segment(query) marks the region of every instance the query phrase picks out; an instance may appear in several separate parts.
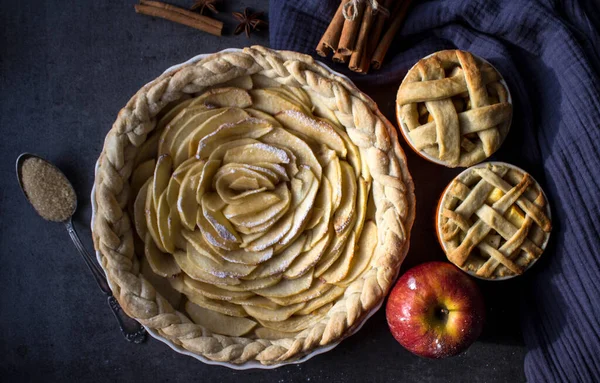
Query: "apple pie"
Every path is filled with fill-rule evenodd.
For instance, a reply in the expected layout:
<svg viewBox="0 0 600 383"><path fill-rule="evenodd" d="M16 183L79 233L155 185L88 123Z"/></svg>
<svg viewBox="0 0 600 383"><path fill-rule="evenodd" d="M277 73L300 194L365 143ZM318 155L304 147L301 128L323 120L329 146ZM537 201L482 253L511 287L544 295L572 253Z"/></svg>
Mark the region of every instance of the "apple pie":
<svg viewBox="0 0 600 383"><path fill-rule="evenodd" d="M438 238L449 260L462 269L476 276L486 279L497 279L520 275L540 257L548 241L551 229L550 209L543 192L539 185L529 174L514 166L499 162L488 162L470 168L464 171L449 184L441 197L436 216Z"/></svg>
<svg viewBox="0 0 600 383"><path fill-rule="evenodd" d="M94 241L114 293L126 312L179 347L211 360L239 364L252 361L273 365L300 357L320 347L343 339L384 299L407 251L415 209L414 187L393 127L377 110L376 104L346 80L332 74L307 55L255 47L236 52L221 52L167 73L142 88L121 111L105 141L96 178L97 215L94 224Z"/></svg>
<svg viewBox="0 0 600 383"><path fill-rule="evenodd" d="M413 149L425 158L449 167L468 167L480 162L491 156L500 147L508 132L512 117L512 106L509 93L501 76L493 66L468 52L457 50L448 50L438 52L422 59L408 72L397 93L397 115L401 130L406 140Z"/></svg>

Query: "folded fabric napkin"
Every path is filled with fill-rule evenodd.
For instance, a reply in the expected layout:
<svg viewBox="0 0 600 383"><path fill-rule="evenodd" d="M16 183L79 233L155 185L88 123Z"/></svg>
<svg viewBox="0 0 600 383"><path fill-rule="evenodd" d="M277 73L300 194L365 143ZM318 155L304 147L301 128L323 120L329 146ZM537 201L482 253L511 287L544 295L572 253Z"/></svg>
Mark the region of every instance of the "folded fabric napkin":
<svg viewBox="0 0 600 383"><path fill-rule="evenodd" d="M367 92L375 85L398 85L410 67L419 59L438 50L456 48L470 51L490 61L504 75L512 94L515 110L511 131L497 159L512 163L529 171L541 183L549 198L553 216L553 229L550 244L540 262L525 275L522 316L522 328L528 350L525 360L525 373L529 381L600 381L600 70L598 24L600 13L593 0L505 0L501 1L473 0L414 1L408 16L390 50L381 70L365 76L342 70ZM339 4L339 0L270 0L270 31L271 47L308 53L316 57L314 50Z"/></svg>

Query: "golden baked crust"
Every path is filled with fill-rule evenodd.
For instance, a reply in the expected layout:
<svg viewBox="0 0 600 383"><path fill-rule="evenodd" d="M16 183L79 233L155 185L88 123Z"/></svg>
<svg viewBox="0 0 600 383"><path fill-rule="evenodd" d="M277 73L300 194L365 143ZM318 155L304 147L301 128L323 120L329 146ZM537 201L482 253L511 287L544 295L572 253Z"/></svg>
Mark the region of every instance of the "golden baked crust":
<svg viewBox="0 0 600 383"><path fill-rule="evenodd" d="M548 204L540 187L529 174L515 167L499 162L488 162L467 169L451 182L442 195L436 216L438 237L449 260L459 267L482 278L491 279L520 275L541 255L545 247L552 229Z"/></svg>
<svg viewBox="0 0 600 383"><path fill-rule="evenodd" d="M425 153L450 167L468 167L484 160L493 154L500 146L509 131L512 115L512 106L509 102L509 93L501 81L502 77L490 64L475 57L469 52L457 50L445 50L422 59L408 72L398 91L397 98L397 114L399 122L408 128L408 133L404 136L415 151Z"/></svg>
<svg viewBox="0 0 600 383"><path fill-rule="evenodd" d="M128 314L167 339L187 350L212 360L239 363L255 360L269 365L300 357L316 348L342 339L385 297L407 251L415 209L413 186L394 128L380 113L374 103L347 81L331 74L308 56L292 52L276 51L257 46L238 52L216 54L163 75L140 90L121 111L106 139L95 182L97 210L94 226L94 244L101 255L102 265L120 303ZM244 336L218 334L191 320L196 308L187 309L188 315L173 308L171 292L162 288L165 279L158 277L155 272L180 275L170 283L185 293L189 301L194 299L183 286L194 286L217 299L222 292L206 283L207 276L203 274L197 279L179 273L186 261L164 264L154 254L145 255L154 273L144 273L147 263L136 256L136 250L162 245L159 254L170 254L170 242L159 235L148 241L152 234L146 235L141 244L134 225L132 194L151 196L146 214L161 203L155 199L168 192L152 194L152 188L162 190L164 184L153 187L146 186L148 193L135 192L141 188L138 180L134 182L133 171L140 166L140 154L165 110L190 97L206 97L245 84L249 75L266 83L301 89L310 96L316 116L338 124L358 150L360 158L357 176L369 184L372 206L362 219L367 221L371 216L377 233L377 244L366 268L355 276L352 282L342 287L344 292L328 305L320 306L321 314L305 328L289 337L277 337L277 331L265 331ZM171 159L159 156L153 175L158 177L159 167L175 169L174 162L181 166L181 160L175 152L170 152ZM223 278L241 278L255 270L251 260L248 268L226 269ZM201 298L200 315L212 316L214 311L201 311L211 306L210 299ZM286 281L304 278L300 267L288 272ZM242 311L227 312L232 318L249 314L244 306ZM343 219L337 222L338 234L346 227ZM259 319L261 314L250 309L250 318ZM288 309L292 304L286 298L280 308ZM220 126L214 134L219 135L230 126ZM213 99L205 104L209 109L220 100ZM210 210L211 201L197 204ZM257 119L249 118L243 124L257 123ZM234 127L256 132L256 127ZM305 315L315 314L310 309L303 307ZM268 116L262 116L261 124L270 120ZM221 176L231 188L231 179ZM255 183L253 176L242 182ZM240 333L248 333L242 323ZM205 157L201 150L197 154L199 159Z"/></svg>

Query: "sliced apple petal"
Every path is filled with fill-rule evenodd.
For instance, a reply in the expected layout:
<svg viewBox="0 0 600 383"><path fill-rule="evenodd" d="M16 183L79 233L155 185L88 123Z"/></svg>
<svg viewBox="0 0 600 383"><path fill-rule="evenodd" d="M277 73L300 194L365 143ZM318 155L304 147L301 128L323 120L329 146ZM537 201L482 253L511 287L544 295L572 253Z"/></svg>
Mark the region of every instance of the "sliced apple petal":
<svg viewBox="0 0 600 383"><path fill-rule="evenodd" d="M235 291L251 291L264 288L270 287L276 285L281 280L281 276L270 276L265 278L255 279L248 279L249 277L245 277L246 279L242 279L239 284L233 285L221 286L225 289Z"/></svg>
<svg viewBox="0 0 600 383"><path fill-rule="evenodd" d="M261 188L258 182L255 178L245 176L241 176L234 180L229 184L229 188L233 190L238 191L255 190Z"/></svg>
<svg viewBox="0 0 600 383"><path fill-rule="evenodd" d="M184 178L181 183L177 204L177 209L180 215L182 224L189 230L193 231L196 224L197 213L199 206L196 195L200 179L198 175L205 165L205 164L202 160L193 165Z"/></svg>
<svg viewBox="0 0 600 383"><path fill-rule="evenodd" d="M317 179L309 177L304 180L306 184L310 184L310 188L307 192L305 197L301 203L295 207L293 223L291 228L287 234L279 243L284 245L295 239L299 234L307 221L319 187L319 183Z"/></svg>
<svg viewBox="0 0 600 383"><path fill-rule="evenodd" d="M182 139L188 137L191 131L196 128L196 126L207 118L223 111L221 109L211 108L202 105L200 106L189 107L183 110L167 125L162 133L158 143L158 155L169 154L174 156L176 147L180 146L175 144L178 139L180 145Z"/></svg>
<svg viewBox="0 0 600 383"><path fill-rule="evenodd" d="M227 205L220 197L216 192L210 192L203 195L200 202L208 209L214 211L220 211L224 209Z"/></svg>
<svg viewBox="0 0 600 383"><path fill-rule="evenodd" d="M240 88L245 90L249 90L253 88L254 83L253 85L252 77L249 75L245 75L243 76L237 77L223 83L216 85L215 88L231 87Z"/></svg>
<svg viewBox="0 0 600 383"><path fill-rule="evenodd" d="M274 253L273 248L269 247L261 251L251 251L244 249L237 250L231 251L225 251L221 254L221 257L229 262L234 263L238 263L246 265L258 265L267 261L272 258Z"/></svg>
<svg viewBox="0 0 600 383"><path fill-rule="evenodd" d="M323 222L328 226L331 210L331 187L329 182L326 177L323 177L317 194L315 198L315 201L313 209L313 213L311 217L307 223L306 229L312 229L319 223Z"/></svg>
<svg viewBox="0 0 600 383"><path fill-rule="evenodd" d="M263 278L283 273L300 253L301 253L306 239L305 235L302 235L288 247L283 250L282 252L266 262L259 265L248 278Z"/></svg>
<svg viewBox="0 0 600 383"><path fill-rule="evenodd" d="M322 120L315 119L301 112L293 110L287 110L276 114L275 117L285 128L298 132L310 138L319 143L322 143L335 150L339 157L346 158L347 150L345 143L342 138L330 124Z"/></svg>
<svg viewBox="0 0 600 383"><path fill-rule="evenodd" d="M167 196L166 190L159 199L158 207L156 212L157 216L157 223L158 233L161 239L163 246L168 253L173 253L175 250L175 244L173 238L169 229L169 219L170 209L168 205Z"/></svg>
<svg viewBox="0 0 600 383"><path fill-rule="evenodd" d="M200 230L207 244L211 247L215 249L220 249L229 251L232 250L237 250L239 247L238 243L233 240L229 240L225 238L226 234L219 232L209 221L206 217L204 208L200 208L197 212L197 218L196 223Z"/></svg>
<svg viewBox="0 0 600 383"><path fill-rule="evenodd" d="M350 266L355 254L356 250L356 237L354 232L352 232L346 243L346 246L340 257L335 261L329 269L320 276L320 278L328 283L332 284L340 281L347 275L350 270Z"/></svg>
<svg viewBox="0 0 600 383"><path fill-rule="evenodd" d="M171 277L180 273L182 271L171 255L163 252L157 247L154 241L149 233L147 233L144 242L144 249L146 258L154 273L163 277Z"/></svg>
<svg viewBox="0 0 600 383"><path fill-rule="evenodd" d="M357 210L355 214L356 218L354 229L357 238L360 238L363 227L365 220L368 202L369 188L369 184L362 178L358 178L358 185L356 205L356 210Z"/></svg>
<svg viewBox="0 0 600 383"><path fill-rule="evenodd" d="M153 199L154 207L158 208L158 201L164 191L167 188L172 171L172 158L168 155L161 155L158 159L155 169L154 173L153 184Z"/></svg>
<svg viewBox="0 0 600 383"><path fill-rule="evenodd" d="M188 275L194 279L211 284L220 286L224 288L227 288L231 286L238 285L242 282L237 278L227 277L217 277L204 271L198 267L188 259L188 254L183 251L176 251L173 255L173 257L181 269Z"/></svg>
<svg viewBox="0 0 600 383"><path fill-rule="evenodd" d="M207 309L188 301L186 304L186 311L194 323L198 324L206 328L211 332L226 336L239 337L244 335L251 331L257 324L257 323L249 319L229 316L212 310Z"/></svg>
<svg viewBox="0 0 600 383"><path fill-rule="evenodd" d="M288 132L284 129L280 128L273 128L270 132L262 137L261 141L267 144L273 145L283 149L287 148L295 157L297 163L310 167L316 178L320 181L322 173L322 168L314 153L308 144L293 134Z"/></svg>
<svg viewBox="0 0 600 383"><path fill-rule="evenodd" d="M290 204L290 193L285 184L280 184L273 192L280 200L280 202L274 204L258 213L246 214L231 217L230 219L237 227L242 226L250 228L261 224L270 220L282 211L286 211Z"/></svg>
<svg viewBox="0 0 600 383"><path fill-rule="evenodd" d="M361 173L361 169L366 169L363 165L363 156L360 155L360 150L352 141L345 131L334 125L331 125L332 127L342 138L348 151L346 157L346 161L351 165L355 172L357 178ZM368 173L368 166L365 171Z"/></svg>
<svg viewBox="0 0 600 383"><path fill-rule="evenodd" d="M184 274L183 279L184 284L191 290L208 298L216 300L232 301L234 299L247 299L253 296L252 292L236 291L232 291L223 289L217 286L212 285L201 281L197 281Z"/></svg>
<svg viewBox="0 0 600 383"><path fill-rule="evenodd" d="M288 211L287 215L283 217L278 221L276 226L272 226L264 235L249 243L244 247L251 251L260 251L274 245L284 237L289 231L292 227L294 218L294 214L292 211Z"/></svg>
<svg viewBox="0 0 600 383"><path fill-rule="evenodd" d="M279 282L277 285L257 290L253 290L256 294L267 297L285 297L295 295L309 289L312 283L313 279L313 275L312 271L311 271L296 279L285 279Z"/></svg>
<svg viewBox="0 0 600 383"><path fill-rule="evenodd" d="M144 184L149 179L153 176L155 168L156 163L156 159L151 159L141 163L136 167L131 176L130 191L131 195L137 196L141 188Z"/></svg>
<svg viewBox="0 0 600 383"><path fill-rule="evenodd" d="M181 152L178 151L177 155L180 160L183 157L191 157L195 155L198 149L198 144L203 137L216 131L223 124L244 120L250 116L240 108L228 108L219 113L208 118L194 129L188 136L184 144L181 148Z"/></svg>
<svg viewBox="0 0 600 383"><path fill-rule="evenodd" d="M327 305L332 302L333 302L343 295L346 289L338 286L335 286L320 296L311 300L306 302L306 306L301 309L296 313L299 315L309 315L322 307Z"/></svg>
<svg viewBox="0 0 600 383"><path fill-rule="evenodd" d="M252 117L263 120L274 126L279 127L280 127L280 125L278 121L272 116L259 110L251 108L246 108L245 111Z"/></svg>
<svg viewBox="0 0 600 383"><path fill-rule="evenodd" d="M242 306L251 306L265 309L274 310L280 307L271 300L267 298L259 296L254 295L254 293L251 293L253 296L249 298L241 299L233 299L232 302L238 304Z"/></svg>
<svg viewBox="0 0 600 383"><path fill-rule="evenodd" d="M159 233L157 217L156 210L153 201L152 191L153 189L151 186L153 182L153 179L149 179L151 183L147 189L146 202L144 212L145 212L146 224L149 233L156 244L160 251L167 252L162 243Z"/></svg>
<svg viewBox="0 0 600 383"><path fill-rule="evenodd" d="M173 102L169 105L162 109L157 116L158 122L157 122L155 130L159 132L167 126L181 111L189 106L194 100L193 98L189 98L183 101L177 100Z"/></svg>
<svg viewBox="0 0 600 383"><path fill-rule="evenodd" d="M332 189L332 209L337 210L340 204L342 195L342 173L340 161L337 157L334 157L325 168L324 171L325 176L328 180Z"/></svg>
<svg viewBox="0 0 600 383"><path fill-rule="evenodd" d="M346 231L335 235L332 240L329 246L324 255L315 267L315 276L319 277L330 268L333 263L341 256L341 254L345 247L346 242L349 236L350 236L351 230Z"/></svg>
<svg viewBox="0 0 600 383"><path fill-rule="evenodd" d="M243 307L246 312L252 317L260 320L275 321L282 321L287 319L291 316L296 312L301 309L307 304L304 303L297 303L297 304L281 307L274 309L267 309L255 306L248 305Z"/></svg>
<svg viewBox="0 0 600 383"><path fill-rule="evenodd" d="M302 107L274 91L267 89L254 89L248 92L250 92L252 99L252 107L273 116L282 111L287 110L295 110L304 111Z"/></svg>
<svg viewBox="0 0 600 383"><path fill-rule="evenodd" d="M269 133L274 128L270 124L262 120L250 118L239 122L221 125L217 130L201 139L198 145L198 150L196 156L201 159L207 157L217 148L225 142L249 138L252 139L258 139Z"/></svg>
<svg viewBox="0 0 600 383"><path fill-rule="evenodd" d="M148 195L148 190L152 182L152 179L148 179L140 189L135 200L134 205L134 224L137 232L140 238L144 239L148 230L146 219L146 199Z"/></svg>
<svg viewBox="0 0 600 383"><path fill-rule="evenodd" d="M181 185L181 183L187 174L187 173L196 163L200 162L199 160L194 157L188 159L181 164L173 171L172 178L175 178Z"/></svg>
<svg viewBox="0 0 600 383"><path fill-rule="evenodd" d="M162 296L174 307L178 307L182 299L183 294L173 288L170 282L170 280L162 276L157 275L152 269L147 259L144 256L140 261L140 273L143 278L150 282L157 292Z"/></svg>
<svg viewBox="0 0 600 383"><path fill-rule="evenodd" d="M304 252L299 256L297 257L284 274L284 278L291 279L299 278L313 268L313 267L322 257L330 241L330 236L328 232L326 235L309 250Z"/></svg>
<svg viewBox="0 0 600 383"><path fill-rule="evenodd" d="M158 146L160 137L160 133L155 130L155 131L150 134L145 142L138 148L137 153L134 160L134 167L139 166L143 162L150 160L154 160L157 158L158 150Z"/></svg>
<svg viewBox="0 0 600 383"><path fill-rule="evenodd" d="M207 190L210 190L213 179L221 164L221 161L212 160L208 160L205 165L201 170L200 177L197 189L197 201L201 201L202 197Z"/></svg>
<svg viewBox="0 0 600 383"><path fill-rule="evenodd" d="M235 107L244 108L252 106L252 100L248 92L244 89L232 87L221 87L219 88L209 90L195 99L194 104L196 105L201 103L223 107Z"/></svg>
<svg viewBox="0 0 600 383"><path fill-rule="evenodd" d="M226 163L242 163L251 164L259 162L280 163L286 164L290 162L290 159L285 151L274 146L258 142L241 146L237 146L228 150L225 154L223 161Z"/></svg>
<svg viewBox="0 0 600 383"><path fill-rule="evenodd" d="M274 297L268 298L279 305L284 306L301 302L306 302L314 299L322 295L329 290L333 288L333 286L325 283L318 279L314 279L311 287L307 290L301 293L294 296L278 298Z"/></svg>
<svg viewBox="0 0 600 383"><path fill-rule="evenodd" d="M241 317L239 318L247 317L246 311L240 306L236 304L231 303L220 300L213 300L195 292L185 286L184 289L184 293L187 297L189 301L203 308L223 314L234 317Z"/></svg>
<svg viewBox="0 0 600 383"><path fill-rule="evenodd" d="M244 145L260 142L251 138L241 138L243 139L238 139L231 141L227 141L220 144L219 146L215 147L212 153L210 153L208 159L211 160L217 160L222 161L224 157L226 152L232 148L239 146Z"/></svg>
<svg viewBox="0 0 600 383"><path fill-rule="evenodd" d="M189 245L193 246L195 250L204 256L209 258L213 261L218 263L222 261L219 257L211 252L211 247L207 244L201 231L197 230L191 231L184 229L180 232ZM188 248L186 247L181 250L185 250Z"/></svg>
<svg viewBox="0 0 600 383"><path fill-rule="evenodd" d="M270 329L283 332L298 332L313 326L323 319L333 304L329 304L322 307L313 313L306 315L296 315L284 321L269 321L259 320L259 323L263 326Z"/></svg>
<svg viewBox="0 0 600 383"><path fill-rule="evenodd" d="M241 239L239 235L235 229L228 220L223 214L220 210L214 210L210 208L209 198L207 198L207 195L204 195L202 202L202 212L207 221L211 224L216 232L224 241L235 242L240 243Z"/></svg>
<svg viewBox="0 0 600 383"><path fill-rule="evenodd" d="M266 169L275 174L280 181L285 181L285 182L289 181L289 177L284 166L278 164L272 163L262 162L258 162L254 165L261 168Z"/></svg>
<svg viewBox="0 0 600 383"><path fill-rule="evenodd" d="M253 333L256 338L260 339L271 340L290 339L295 338L298 332L285 332L279 331L264 327L260 327L255 329Z"/></svg>
<svg viewBox="0 0 600 383"><path fill-rule="evenodd" d="M261 193L249 195L244 198L236 200L234 204L230 204L225 207L223 211L227 219L244 214L252 214L269 207L282 200L274 192L263 192Z"/></svg>
<svg viewBox="0 0 600 383"><path fill-rule="evenodd" d="M354 172L351 166L346 161L341 161L340 166L341 164L342 176L342 196L339 207L335 212L333 218L334 228L337 233L344 231L350 224L355 213L356 207L357 184Z"/></svg>
<svg viewBox="0 0 600 383"><path fill-rule="evenodd" d="M224 278L228 277L237 278L244 277L250 274L256 267L256 266L238 264L226 262L218 263L196 251L194 247L188 247L187 252L189 260L195 265L204 271L219 278Z"/></svg>
<svg viewBox="0 0 600 383"><path fill-rule="evenodd" d="M350 270L344 278L335 283L340 286L346 286L355 280L366 270L370 263L373 254L377 245L377 227L372 221L368 221L364 224L364 228L359 240L356 251L351 263Z"/></svg>
<svg viewBox="0 0 600 383"><path fill-rule="evenodd" d="M183 127L178 131L172 139L168 148L166 148L173 158L174 166L178 167L181 163L195 154L195 150L189 154L190 140L196 136L198 131L211 130L208 128L217 129L224 119L218 117L227 115L228 109L216 108L218 109L209 109L195 113L189 112L190 116ZM196 140L196 146L198 141Z"/></svg>

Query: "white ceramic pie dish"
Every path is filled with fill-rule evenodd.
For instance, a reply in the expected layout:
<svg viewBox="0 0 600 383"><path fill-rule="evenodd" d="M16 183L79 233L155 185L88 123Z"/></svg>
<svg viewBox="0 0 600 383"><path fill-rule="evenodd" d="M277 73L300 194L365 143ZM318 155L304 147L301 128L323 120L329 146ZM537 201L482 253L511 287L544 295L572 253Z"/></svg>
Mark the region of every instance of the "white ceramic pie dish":
<svg viewBox="0 0 600 383"><path fill-rule="evenodd" d="M343 339L331 344L316 349L310 353L300 358L295 360L274 365L264 365L255 361L250 361L243 364L236 364L225 362L214 361L190 352L164 338L148 327L144 326L149 334L156 339L164 343L178 353L190 356L204 363L211 365L217 365L237 370L260 369L273 369L285 365L302 363L317 355L324 353L331 350L337 346ZM367 320L379 310L383 304L383 300L366 315L362 322L355 326L344 338L351 336L360 330ZM165 71L165 73L178 69L184 65L199 61L211 55L212 54L200 54L183 63L172 66ZM95 215L97 210L97 203L95 197L95 184L91 193L92 208L91 225L93 231ZM349 78L331 69L321 62L315 61L322 67L334 75L338 76L354 86ZM235 52L239 52L243 50L235 48L230 48L216 53ZM99 251L96 251L97 261L101 263L101 255ZM96 174L98 170L99 164L97 161L95 169ZM113 287L108 280L111 290Z"/></svg>
<svg viewBox="0 0 600 383"><path fill-rule="evenodd" d="M442 213L440 207L444 206L445 202L448 197L447 191L450 186L457 179L458 179L468 172L475 168L484 168L491 164L505 166L516 171L528 174L534 183L538 185L546 202L545 208L545 212L549 219L552 220L550 205L548 198L541 186L533 177L530 173L514 165L505 162L497 161L490 161L488 162L483 162L468 168L459 173L446 187L442 193L439 201L435 219L436 232L440 245L446 254L448 251L447 246L440 240L441 236L440 228L437 223L442 221ZM476 272L465 270L461 268L461 270L467 273L472 277L488 281L502 281L514 278L521 275L511 275L495 278L487 278L477 275ZM551 235L550 231L540 246L544 252L545 251ZM527 266L523 272L523 274L531 268L543 255L543 252L539 257L535 259Z"/></svg>
<svg viewBox="0 0 600 383"><path fill-rule="evenodd" d="M408 127L399 116L398 104L396 102L396 106L395 110L398 124L399 125L401 134L408 145L415 153L433 163L447 167L447 164L439 159L432 156L425 152L419 150L414 147L412 141L410 140ZM500 83L506 88L508 95L508 103L512 105L513 102L510 90L500 71L488 61L477 55L470 52L474 57L488 64L500 74ZM436 54L438 52L435 52L420 59L410 68L407 74L417 65L419 61L426 59ZM512 123L512 114L511 116L511 120L509 124L509 133ZM406 79L406 75L400 86L401 87ZM487 158L483 160L484 162L490 158Z"/></svg>

